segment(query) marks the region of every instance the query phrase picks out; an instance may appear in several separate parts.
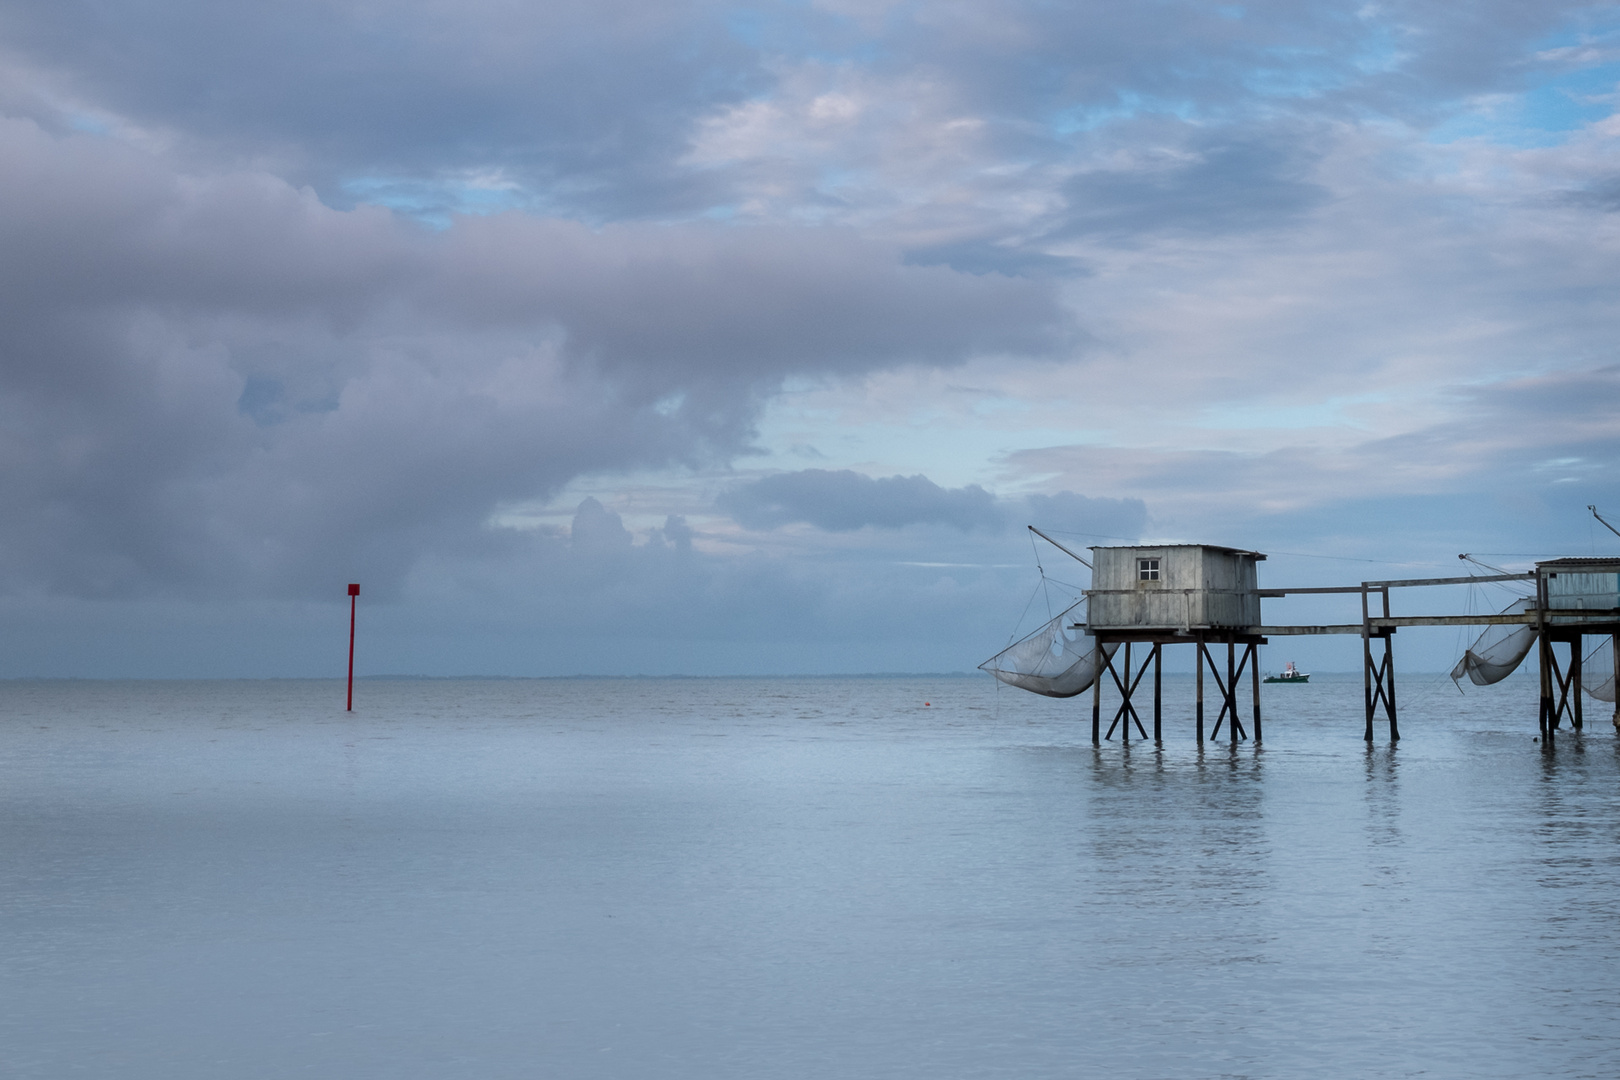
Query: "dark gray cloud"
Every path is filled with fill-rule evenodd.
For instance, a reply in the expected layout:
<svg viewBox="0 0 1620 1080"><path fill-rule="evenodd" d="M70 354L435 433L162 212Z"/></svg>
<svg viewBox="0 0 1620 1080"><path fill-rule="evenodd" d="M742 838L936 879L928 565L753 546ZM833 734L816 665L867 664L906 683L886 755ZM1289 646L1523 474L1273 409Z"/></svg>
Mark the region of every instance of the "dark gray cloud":
<svg viewBox="0 0 1620 1080"><path fill-rule="evenodd" d="M1080 173L1063 187L1067 207L1053 236L1098 235L1118 240L1143 238L1162 231L1183 231L1201 234L1246 232L1291 224L1329 199L1327 189L1310 178L1320 158L1303 131L1290 125L1218 135L1167 125L1149 125L1148 150L1137 150L1124 167L1105 167Z"/></svg>
<svg viewBox="0 0 1620 1080"><path fill-rule="evenodd" d="M1046 285L903 265L898 249L835 228L793 231L712 225L618 226L602 229L515 214L466 221L429 234L376 208L341 213L263 173L185 175L113 139L50 136L27 121L0 121L0 441L0 489L12 511L0 527L0 570L9 586L90 595L319 592L325 581L367 566L381 591L398 584L424 551L482 545L483 522L503 500L544 497L583 472L722 459L748 445L759 403L789 374L855 373L904 362L954 363L981 353L1052 350L1067 338L1067 319Z"/></svg>
<svg viewBox="0 0 1620 1080"><path fill-rule="evenodd" d="M1000 531L1010 525L1034 524L1054 530L1132 537L1141 535L1147 519L1146 505L1137 499L1090 498L1069 491L1016 498L998 498L978 485L945 489L922 475L875 478L849 470L812 469L769 476L732 487L717 498L716 505L747 529L768 530L802 522L830 532L845 532L868 527L895 529L918 525L948 526L960 531Z"/></svg>
<svg viewBox="0 0 1620 1080"><path fill-rule="evenodd" d="M729 489L716 500L717 506L749 529L770 529L792 523L807 523L828 531L849 531L869 526L896 528L917 524L942 524L965 530L1000 527L1003 519L992 495L976 484L954 489L943 488L921 475L874 478L848 470L835 471L812 469L774 475Z"/></svg>
<svg viewBox="0 0 1620 1080"><path fill-rule="evenodd" d="M982 240L965 240L914 248L907 253L906 260L909 264L929 266L943 265L968 273L1028 277L1052 276L1065 277L1083 277L1091 270L1082 259L1052 255L1035 249L1027 244L1004 245Z"/></svg>
<svg viewBox="0 0 1620 1080"><path fill-rule="evenodd" d="M760 56L728 33L725 6L687 0L656 4L627 0L604 3L517 5L480 0L451 6L420 0L378 5L346 0L300 0L228 11L198 0L170 0L138 9L87 3L0 5L0 33L13 51L53 74L55 89L143 124L176 131L244 161L274 155L294 183L315 182L328 201L345 202L345 181L385 178L453 179L458 172L507 169L554 197L589 204L612 188L617 203L653 210L695 201L670 182L667 166L684 148L686 129L699 112L763 86Z"/></svg>
<svg viewBox="0 0 1620 1080"><path fill-rule="evenodd" d="M1578 190L1559 193L1559 200L1578 207L1590 207L1613 213L1620 212L1620 176L1594 177L1591 182Z"/></svg>

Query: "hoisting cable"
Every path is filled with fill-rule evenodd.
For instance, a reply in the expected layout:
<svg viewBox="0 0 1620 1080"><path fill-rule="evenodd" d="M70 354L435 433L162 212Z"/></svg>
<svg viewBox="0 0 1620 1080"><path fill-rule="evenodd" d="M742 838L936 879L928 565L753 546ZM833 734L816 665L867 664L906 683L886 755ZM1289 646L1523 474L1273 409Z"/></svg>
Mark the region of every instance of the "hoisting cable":
<svg viewBox="0 0 1620 1080"><path fill-rule="evenodd" d="M1052 618L1051 604L1047 579L1033 535L1029 538L1032 546L1032 552L1035 559L1040 577L1040 585L1047 609L1048 621Z"/></svg>
<svg viewBox="0 0 1620 1080"><path fill-rule="evenodd" d="M1507 575L1513 572L1485 562L1468 553L1460 553L1457 558L1479 565L1497 574Z"/></svg>
<svg viewBox="0 0 1620 1080"><path fill-rule="evenodd" d="M1486 562L1469 553L1460 553L1458 558L1478 565L1496 574L1505 575L1512 575L1516 572ZM1525 588L1523 584L1512 582L1488 582L1487 584L1504 589L1511 595L1523 597L1524 593L1515 591ZM1476 586L1470 585L1470 595Z"/></svg>
<svg viewBox="0 0 1620 1080"><path fill-rule="evenodd" d="M1017 638L1030 608L1037 594L1041 591L1044 580L1043 574L1042 582L1038 582L1032 591L1020 616L1007 642L1008 646L1012 645Z"/></svg>

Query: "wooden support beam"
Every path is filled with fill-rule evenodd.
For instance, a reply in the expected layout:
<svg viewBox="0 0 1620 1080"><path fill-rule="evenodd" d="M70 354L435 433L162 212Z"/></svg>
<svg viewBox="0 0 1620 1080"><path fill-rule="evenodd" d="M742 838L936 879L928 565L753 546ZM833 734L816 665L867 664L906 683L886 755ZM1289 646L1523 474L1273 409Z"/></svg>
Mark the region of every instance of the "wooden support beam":
<svg viewBox="0 0 1620 1080"><path fill-rule="evenodd" d="M1103 739L1111 739L1115 729L1123 723L1122 741L1128 743L1130 739L1129 733L1132 722L1145 740L1146 734L1133 702L1134 695L1147 671L1149 658L1145 658L1139 670L1135 670L1131 657L1131 643L1126 641L1124 653L1124 679L1108 658L1107 669L1121 695L1121 703Z"/></svg>
<svg viewBox="0 0 1620 1080"><path fill-rule="evenodd" d="M1151 662L1156 654L1157 646L1144 657L1139 669L1132 677L1129 653L1129 643L1127 643L1126 673L1129 684L1126 694L1128 705L1132 700L1148 670ZM1140 715L1131 704L1129 711L1130 720L1135 722L1139 734L1145 739L1147 736L1141 722Z"/></svg>
<svg viewBox="0 0 1620 1080"><path fill-rule="evenodd" d="M1406 579L1362 582L1362 586L1370 590L1386 589L1393 587L1411 587L1462 584L1474 584L1518 580L1533 580L1536 576L1534 571L1529 572L1488 575L1418 579Z"/></svg>
<svg viewBox="0 0 1620 1080"><path fill-rule="evenodd" d="M1291 595L1324 594L1348 594L1391 587L1433 586L1455 584L1479 584L1515 580L1530 580L1536 575L1532 572L1495 575L1418 579L1407 579L1365 582L1360 585L1332 587L1309 587L1260 590L1260 597L1275 598Z"/></svg>
<svg viewBox="0 0 1620 1080"><path fill-rule="evenodd" d="M1112 678L1117 688L1121 693L1121 703L1114 716L1104 737L1105 740L1111 740L1115 730L1118 726L1122 717L1126 715L1129 708L1129 697L1126 691L1125 686L1114 667L1112 656L1105 656L1105 669ZM1130 642L1125 642L1125 663L1129 665L1130 651ZM1128 743L1129 739L1127 724L1124 741ZM1101 680L1101 673L1099 673L1099 683Z"/></svg>
<svg viewBox="0 0 1620 1080"><path fill-rule="evenodd" d="M1260 589L1258 595L1263 598L1279 598L1291 595L1322 594L1350 594L1362 592L1362 586L1356 586L1283 588L1279 589Z"/></svg>
<svg viewBox="0 0 1620 1080"><path fill-rule="evenodd" d="M1221 726L1230 717L1231 726L1229 730L1233 741L1247 737L1237 716L1236 695L1235 639L1233 635L1226 635L1227 651L1227 671L1224 680L1214 654L1204 648L1203 652L1221 697L1222 706L1209 736L1213 739L1218 737Z"/></svg>
<svg viewBox="0 0 1620 1080"><path fill-rule="evenodd" d="M1263 626L1246 628L1252 633L1267 637L1280 636L1335 635L1362 634L1363 626L1360 622L1353 624L1336 624L1281 626Z"/></svg>

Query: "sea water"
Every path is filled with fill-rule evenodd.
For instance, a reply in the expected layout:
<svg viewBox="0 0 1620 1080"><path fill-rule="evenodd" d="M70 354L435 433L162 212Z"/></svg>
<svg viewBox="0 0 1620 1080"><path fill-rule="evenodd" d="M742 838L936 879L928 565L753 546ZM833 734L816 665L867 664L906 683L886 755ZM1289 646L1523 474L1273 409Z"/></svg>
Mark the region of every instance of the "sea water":
<svg viewBox="0 0 1620 1080"><path fill-rule="evenodd" d="M1620 750L1605 708L1591 703L1586 733L1535 743L1535 684L1522 678L1463 696L1438 676L1402 681L1402 742L1364 743L1360 678L1314 678L1308 686L1265 687L1265 744L1193 741L1190 679L1167 678L1165 742L1089 744L1089 698L1052 702L974 678L362 681L352 715L332 682L6 682L0 688L0 1070L12 1078L454 1080L478 1078L1611 1077L1620 1074Z"/></svg>

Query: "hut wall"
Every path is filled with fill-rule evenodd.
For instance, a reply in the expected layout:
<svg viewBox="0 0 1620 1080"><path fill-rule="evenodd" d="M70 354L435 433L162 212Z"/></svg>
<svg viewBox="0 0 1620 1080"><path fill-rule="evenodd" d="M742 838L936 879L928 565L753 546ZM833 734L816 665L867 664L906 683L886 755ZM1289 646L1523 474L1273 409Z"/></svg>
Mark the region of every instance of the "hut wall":
<svg viewBox="0 0 1620 1080"><path fill-rule="evenodd" d="M1553 609L1612 609L1620 606L1620 575L1613 573L1581 573L1559 572L1550 576L1547 583L1549 607Z"/></svg>
<svg viewBox="0 0 1620 1080"><path fill-rule="evenodd" d="M1101 629L1225 627L1249 627L1260 623L1255 554L1194 545L1093 548L1094 572L1088 612L1088 626ZM1140 559L1158 559L1159 573L1157 580L1143 580Z"/></svg>

